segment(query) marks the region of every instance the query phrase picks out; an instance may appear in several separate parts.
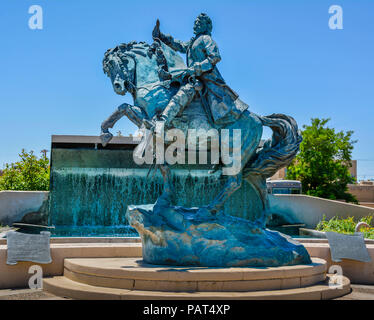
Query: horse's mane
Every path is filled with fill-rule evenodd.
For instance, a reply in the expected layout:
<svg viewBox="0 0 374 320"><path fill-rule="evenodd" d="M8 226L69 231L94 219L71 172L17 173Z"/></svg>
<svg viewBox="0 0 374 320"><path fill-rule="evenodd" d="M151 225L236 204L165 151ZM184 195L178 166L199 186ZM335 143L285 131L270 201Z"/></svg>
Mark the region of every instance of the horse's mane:
<svg viewBox="0 0 374 320"><path fill-rule="evenodd" d="M115 55L119 58L123 68L125 67L126 62L126 58L130 57L136 60L138 55L145 57L152 58L152 55L156 55L156 58L159 71L159 75L161 73L163 74L159 77L163 80L170 77L167 74L168 70L168 66L167 61L160 47L160 43L157 41L153 42L151 46L145 42L140 42L132 41L128 43L123 43L113 48L107 50L104 55L103 64L103 70L105 74L109 76L110 64L109 66L110 56Z"/></svg>
<svg viewBox="0 0 374 320"><path fill-rule="evenodd" d="M139 54L145 56L144 50L149 48L150 46L145 42L140 42L132 41L128 43L122 43L119 45L113 48L107 50L104 55L103 62L103 70L105 74L109 75L109 57L113 55L115 55L119 57L121 62L123 62L126 57L136 58L135 54Z"/></svg>

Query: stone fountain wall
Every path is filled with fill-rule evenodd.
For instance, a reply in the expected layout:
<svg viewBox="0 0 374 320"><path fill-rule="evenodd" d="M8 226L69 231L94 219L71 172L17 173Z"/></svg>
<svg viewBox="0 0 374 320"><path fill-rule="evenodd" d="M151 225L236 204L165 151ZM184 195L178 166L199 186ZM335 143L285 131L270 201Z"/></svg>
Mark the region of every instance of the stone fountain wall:
<svg viewBox="0 0 374 320"><path fill-rule="evenodd" d="M150 174L147 181L148 166L139 167L132 161L132 150L135 146L130 144L116 145L116 149L106 148L99 148L95 149L95 145L69 144L52 143L51 168L50 224L56 226L57 230L75 230L77 235L127 235L136 234L134 229L129 227L125 216L127 205L154 203L162 191L163 183L160 173L156 173L154 177ZM175 204L183 206L201 206L209 203L218 192L225 181L208 174L208 166L180 166L173 166L173 182L175 186ZM255 221L262 213L262 203L251 186L246 182L225 205L225 213L231 215Z"/></svg>

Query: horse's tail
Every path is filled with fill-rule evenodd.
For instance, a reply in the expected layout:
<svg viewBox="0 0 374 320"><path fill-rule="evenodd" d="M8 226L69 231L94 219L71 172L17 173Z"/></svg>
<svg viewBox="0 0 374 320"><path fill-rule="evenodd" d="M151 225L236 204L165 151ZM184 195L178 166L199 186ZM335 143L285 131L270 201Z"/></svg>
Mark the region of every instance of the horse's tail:
<svg viewBox="0 0 374 320"><path fill-rule="evenodd" d="M296 122L292 117L281 114L273 114L268 116L259 117L263 124L263 125L271 128L273 132L272 138L265 141L262 147L257 150L253 160L244 169L244 177L247 178L248 176L259 175L266 179L267 178L273 175L281 168L289 165L299 150L299 148L302 138Z"/></svg>
<svg viewBox="0 0 374 320"><path fill-rule="evenodd" d="M299 150L299 148L302 138L296 122L292 117L281 114L273 114L268 116L259 117L264 126L268 126L272 129L273 133L272 137L264 142L263 146L257 149L256 153L250 162L245 167L243 171L243 178L247 180L254 188L260 197L262 201L264 209L266 209L268 205L267 200L266 179L272 176L281 168L289 165Z"/></svg>

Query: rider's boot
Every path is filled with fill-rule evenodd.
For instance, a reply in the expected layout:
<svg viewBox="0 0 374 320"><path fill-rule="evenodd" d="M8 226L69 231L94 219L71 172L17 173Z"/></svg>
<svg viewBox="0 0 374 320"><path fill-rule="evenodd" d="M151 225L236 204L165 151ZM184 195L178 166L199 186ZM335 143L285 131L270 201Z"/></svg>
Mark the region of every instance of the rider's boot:
<svg viewBox="0 0 374 320"><path fill-rule="evenodd" d="M170 127L171 122L179 113L183 111L183 109L191 103L195 95L195 88L192 84L188 83L188 84L182 86L178 91L171 99L168 104L165 108L161 115L161 120L165 122L165 128Z"/></svg>

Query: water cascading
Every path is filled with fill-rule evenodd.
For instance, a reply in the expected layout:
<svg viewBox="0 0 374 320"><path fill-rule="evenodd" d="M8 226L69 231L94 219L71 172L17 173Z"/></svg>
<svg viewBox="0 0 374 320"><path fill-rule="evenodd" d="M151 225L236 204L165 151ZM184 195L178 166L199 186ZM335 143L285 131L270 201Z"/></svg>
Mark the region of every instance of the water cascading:
<svg viewBox="0 0 374 320"><path fill-rule="evenodd" d="M67 143L63 136L52 136L50 213L49 224L56 226L56 235L63 236L137 236L136 231L128 225L125 215L128 205L154 203L162 192L163 184L162 176L159 172L148 174L148 166L139 167L132 161L132 150L136 145L129 142L131 138L117 138L106 148L100 148L96 137L69 137L72 142ZM215 197L226 179L208 173L209 166L194 166L178 165L172 167L172 178L175 189L175 204L189 207L206 205ZM244 183L242 187L231 197L225 205L224 213L252 220L259 217L262 211L261 202L252 200L257 197L249 183Z"/></svg>

